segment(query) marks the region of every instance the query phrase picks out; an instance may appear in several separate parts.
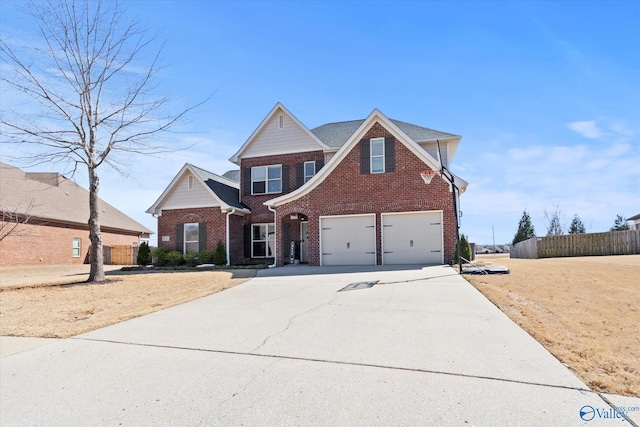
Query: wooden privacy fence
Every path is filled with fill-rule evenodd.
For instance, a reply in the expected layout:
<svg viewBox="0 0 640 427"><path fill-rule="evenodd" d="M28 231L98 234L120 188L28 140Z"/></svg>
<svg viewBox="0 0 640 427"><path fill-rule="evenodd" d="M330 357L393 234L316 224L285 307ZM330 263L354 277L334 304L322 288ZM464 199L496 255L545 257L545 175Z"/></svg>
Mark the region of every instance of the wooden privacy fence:
<svg viewBox="0 0 640 427"><path fill-rule="evenodd" d="M138 247L129 245L115 245L111 246L103 246L103 261L104 265L136 265L137 261ZM85 263L90 263L90 246Z"/></svg>
<svg viewBox="0 0 640 427"><path fill-rule="evenodd" d="M512 258L539 258L585 256L619 255L640 254L640 230L629 230L627 231L617 231L601 233L577 234L533 238L516 244L511 253Z"/></svg>

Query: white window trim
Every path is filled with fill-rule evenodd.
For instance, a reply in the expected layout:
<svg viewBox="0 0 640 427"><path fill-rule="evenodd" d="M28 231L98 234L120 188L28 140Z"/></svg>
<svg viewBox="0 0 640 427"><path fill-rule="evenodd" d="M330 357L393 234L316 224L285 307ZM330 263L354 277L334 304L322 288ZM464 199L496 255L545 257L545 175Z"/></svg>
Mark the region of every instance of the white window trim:
<svg viewBox="0 0 640 427"><path fill-rule="evenodd" d="M72 256L73 258L77 258L81 257L82 249L82 239L80 238L73 238L72 241ZM77 248L75 245L76 241L78 244ZM77 250L77 256L75 253L76 248Z"/></svg>
<svg viewBox="0 0 640 427"><path fill-rule="evenodd" d="M199 223L185 223L183 227L183 254L187 254L187 243L198 243L199 245ZM191 226L189 225L194 225L198 228L198 233L197 240L194 241L192 240L187 241L187 226ZM200 251L196 251L196 253L198 252Z"/></svg>
<svg viewBox="0 0 640 427"><path fill-rule="evenodd" d="M194 176L190 175L188 177L188 188L189 190L193 190L194 188Z"/></svg>
<svg viewBox="0 0 640 427"><path fill-rule="evenodd" d="M275 247L275 239L276 241L275 232L275 223L256 223L252 224L251 231L251 258L275 258L275 253L272 257L268 255L269 242L273 242ZM255 240L253 231L255 226L267 226L266 240ZM260 255L254 255L254 242L265 242L265 246L266 250L264 256ZM273 236L271 240L270 239L269 230L269 226L273 226Z"/></svg>
<svg viewBox="0 0 640 427"><path fill-rule="evenodd" d="M283 129L284 127L284 116L282 113L278 118L278 125L279 129Z"/></svg>
<svg viewBox="0 0 640 427"><path fill-rule="evenodd" d="M381 137L382 138L374 138L370 139L370 174L376 174L385 173L385 138ZM382 144L382 155L378 155L374 156L373 153L373 142L379 142L379 140ZM373 171L373 158L382 158L382 171Z"/></svg>
<svg viewBox="0 0 640 427"><path fill-rule="evenodd" d="M251 195L273 194L277 194L282 193L282 164L273 164L275 165L257 166L251 168ZM268 169L271 167L280 167L280 179L268 179ZM254 170L259 168L265 168L265 179L263 180L254 180ZM278 180L281 182L280 191L269 192L269 181L276 181ZM254 182L261 182L264 181L265 183L265 193L258 193L254 192Z"/></svg>
<svg viewBox="0 0 640 427"><path fill-rule="evenodd" d="M304 162L304 167L303 165L304 171L304 183L308 182L316 173L316 162L314 161L306 161L308 162ZM313 166L313 174L311 175L307 175L307 164L312 164Z"/></svg>

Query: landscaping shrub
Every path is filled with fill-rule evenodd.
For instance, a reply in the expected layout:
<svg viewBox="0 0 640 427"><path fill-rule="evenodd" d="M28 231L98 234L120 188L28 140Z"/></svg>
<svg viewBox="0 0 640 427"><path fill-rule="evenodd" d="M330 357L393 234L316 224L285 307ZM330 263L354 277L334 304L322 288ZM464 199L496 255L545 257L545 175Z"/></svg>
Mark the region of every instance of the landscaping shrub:
<svg viewBox="0 0 640 427"><path fill-rule="evenodd" d="M198 255L198 259L200 264L210 264L214 263L214 251L208 250L202 250Z"/></svg>
<svg viewBox="0 0 640 427"><path fill-rule="evenodd" d="M197 253L188 253L184 255L184 264L188 266L193 267L201 263L199 260L199 254Z"/></svg>
<svg viewBox="0 0 640 427"><path fill-rule="evenodd" d="M471 260L471 248L467 238L463 233L460 238L460 256L465 259L467 260ZM454 250L454 263L458 263L457 243Z"/></svg>
<svg viewBox="0 0 640 427"><path fill-rule="evenodd" d="M166 261L168 266L179 266L184 264L185 263L185 259L182 253L178 251L170 251L166 256Z"/></svg>
<svg viewBox="0 0 640 427"><path fill-rule="evenodd" d="M167 255L169 254L170 250L169 248L165 247L157 247L151 252L154 266L166 266L168 261L167 260Z"/></svg>
<svg viewBox="0 0 640 427"><path fill-rule="evenodd" d="M151 251L148 244L146 242L142 242L138 249L137 260L137 264L140 266L144 266L148 265L152 263L152 260Z"/></svg>
<svg viewBox="0 0 640 427"><path fill-rule="evenodd" d="M220 241L218 241L218 242L215 249L214 256L214 264L217 266L221 266L226 265L227 262L226 251L224 244Z"/></svg>

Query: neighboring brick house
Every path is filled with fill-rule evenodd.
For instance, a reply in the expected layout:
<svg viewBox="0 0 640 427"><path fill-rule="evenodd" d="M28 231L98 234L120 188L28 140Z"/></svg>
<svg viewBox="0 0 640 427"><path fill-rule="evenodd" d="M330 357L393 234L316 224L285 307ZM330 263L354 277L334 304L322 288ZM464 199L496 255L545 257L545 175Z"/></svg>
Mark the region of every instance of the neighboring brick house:
<svg viewBox="0 0 640 427"><path fill-rule="evenodd" d="M218 176L187 163L148 212L158 216L159 243L184 252L205 248L212 249L219 240L226 243L230 262L234 264L262 262L282 265L297 260L314 265L441 264L451 261L455 244L455 216L451 185L438 175L427 186L420 176L423 170L441 171L438 150L439 142L442 163L448 167L462 137L390 119L376 109L366 119L328 124L309 130L279 102L231 159L241 169ZM455 183L462 194L468 184L456 176Z"/></svg>
<svg viewBox="0 0 640 427"><path fill-rule="evenodd" d="M0 208L2 212L0 250L0 266L29 265L82 264L87 261L87 254L90 246L88 220L89 216L89 192L58 173L39 173L25 172L8 164L0 163ZM151 231L104 201L99 200L101 227L104 246L127 245L138 246L144 239L148 242Z"/></svg>

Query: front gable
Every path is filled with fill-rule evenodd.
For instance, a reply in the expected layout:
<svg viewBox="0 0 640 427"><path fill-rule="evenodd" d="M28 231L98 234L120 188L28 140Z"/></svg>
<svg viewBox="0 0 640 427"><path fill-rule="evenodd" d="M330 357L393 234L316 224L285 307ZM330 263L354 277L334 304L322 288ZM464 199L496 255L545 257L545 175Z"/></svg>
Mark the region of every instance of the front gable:
<svg viewBox="0 0 640 427"><path fill-rule="evenodd" d="M197 168L187 163L183 167L152 206L145 212L160 216L163 210L184 209L218 207L222 210L230 210L236 208L243 211L249 211L236 200L237 197L238 184L232 181ZM216 190L216 186L221 187ZM235 194L229 194L235 191Z"/></svg>
<svg viewBox="0 0 640 427"><path fill-rule="evenodd" d="M369 139L368 134L375 128L380 128L386 136L384 144L387 150L399 143L405 147L428 168L438 171L441 169L439 161L426 151L379 111L375 109L362 123L358 128L324 167L304 186L293 192L270 200L264 203L268 206L278 206L297 199L310 192L324 181L347 157L354 150L359 150L359 161L357 165L351 165L363 174L370 173L367 164L371 154L368 147ZM396 168L401 170L401 166L395 158L391 162L387 156L385 160L385 171L394 172ZM379 177L384 177L384 172ZM395 150L392 155L395 157Z"/></svg>
<svg viewBox="0 0 640 427"><path fill-rule="evenodd" d="M239 165L241 158L250 158L324 150L328 148L295 117L282 104L278 103L238 151L228 160Z"/></svg>

